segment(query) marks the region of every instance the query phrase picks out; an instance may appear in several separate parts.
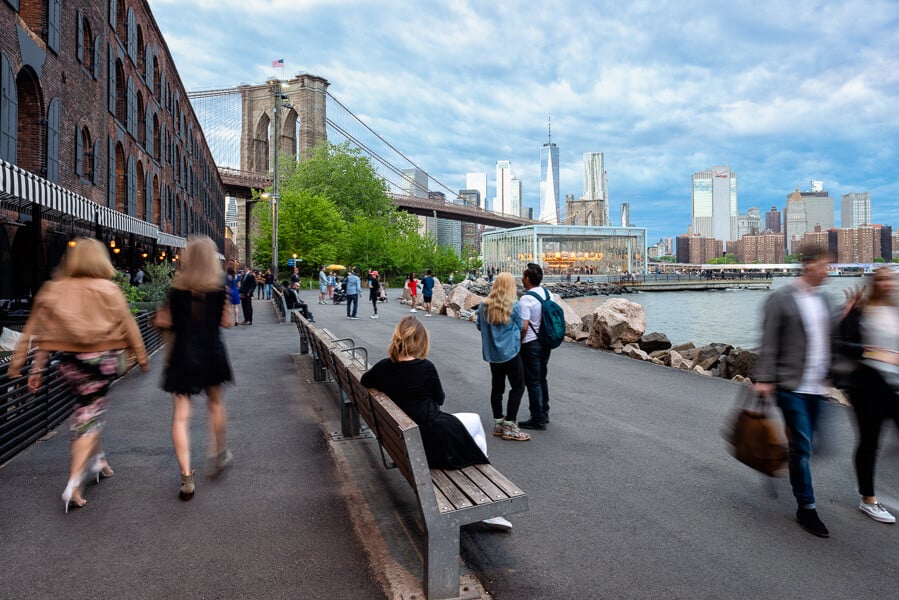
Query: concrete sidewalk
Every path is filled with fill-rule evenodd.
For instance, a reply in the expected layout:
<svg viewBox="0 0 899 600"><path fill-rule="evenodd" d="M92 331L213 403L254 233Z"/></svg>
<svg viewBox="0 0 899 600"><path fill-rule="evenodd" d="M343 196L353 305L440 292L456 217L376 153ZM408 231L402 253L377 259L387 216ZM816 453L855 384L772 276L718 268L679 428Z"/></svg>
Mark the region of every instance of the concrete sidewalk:
<svg viewBox="0 0 899 600"><path fill-rule="evenodd" d="M104 446L116 476L85 488L88 506L64 513L60 496L68 475L70 436L64 424L47 440L37 443L0 469L0 571L4 598L332 598L385 598L379 572L371 570L348 510L346 486L339 479L317 408L329 394L325 386L306 385L312 374L308 361L299 361L299 372L292 355L299 350L296 327L278 324L270 302L255 301L255 325L224 332L237 380L225 390L229 417L229 442L235 461L218 482L205 481L206 401L195 398L192 440L198 487L192 502L178 501L179 474L170 439L171 399L160 390L162 352L153 356L151 373L132 372L113 387Z"/></svg>

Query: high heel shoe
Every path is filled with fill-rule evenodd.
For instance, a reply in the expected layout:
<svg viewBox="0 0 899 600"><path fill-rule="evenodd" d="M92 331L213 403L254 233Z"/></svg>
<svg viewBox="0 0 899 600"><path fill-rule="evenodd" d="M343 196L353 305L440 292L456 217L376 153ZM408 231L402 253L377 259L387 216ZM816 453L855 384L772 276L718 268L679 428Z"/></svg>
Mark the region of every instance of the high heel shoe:
<svg viewBox="0 0 899 600"><path fill-rule="evenodd" d="M67 514L70 504L75 508L80 508L86 505L87 501L83 498L73 499L74 493L80 489L80 478L75 479L70 479L61 497L65 505L65 513Z"/></svg>
<svg viewBox="0 0 899 600"><path fill-rule="evenodd" d="M194 496L195 490L194 472L193 471L188 475L181 474L181 484L179 492L179 498L183 501L189 501Z"/></svg>
<svg viewBox="0 0 899 600"><path fill-rule="evenodd" d="M96 455L90 469L90 475L96 477L96 482L99 483L101 479L109 478L113 476L114 472L109 465L108 462L104 465L105 453L101 453Z"/></svg>

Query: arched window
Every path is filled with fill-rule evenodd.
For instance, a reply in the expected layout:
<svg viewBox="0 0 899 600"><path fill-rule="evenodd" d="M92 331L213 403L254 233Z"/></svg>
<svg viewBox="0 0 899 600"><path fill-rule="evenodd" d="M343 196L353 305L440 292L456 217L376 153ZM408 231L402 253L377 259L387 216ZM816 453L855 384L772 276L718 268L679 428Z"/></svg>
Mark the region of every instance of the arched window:
<svg viewBox="0 0 899 600"><path fill-rule="evenodd" d="M153 201L151 218L147 220L158 225L161 229L162 225L161 194L159 185L158 176L154 175L152 181L152 195Z"/></svg>
<svg viewBox="0 0 899 600"><path fill-rule="evenodd" d="M161 76L158 57L155 54L152 59L153 63L153 93L158 103L162 106L162 87Z"/></svg>
<svg viewBox="0 0 899 600"><path fill-rule="evenodd" d="M94 54L93 50L94 44L94 37L89 20L79 12L77 18L77 58L81 65L90 72L93 73L93 68Z"/></svg>
<svg viewBox="0 0 899 600"><path fill-rule="evenodd" d="M115 210L127 214L127 207L128 187L127 176L128 170L123 148L121 144L117 143L115 147Z"/></svg>
<svg viewBox="0 0 899 600"><path fill-rule="evenodd" d="M45 134L46 140L46 177L50 182L59 183L60 141L60 102L59 98L53 98L49 103L46 120L46 130Z"/></svg>
<svg viewBox="0 0 899 600"><path fill-rule="evenodd" d="M146 146L146 130L146 117L145 106L142 93L139 90L136 95L136 118L135 127L138 141L141 146Z"/></svg>
<svg viewBox="0 0 899 600"><path fill-rule="evenodd" d="M18 99L16 78L11 65L5 53L0 52L0 87L2 91L0 95L0 159L13 163L17 163L17 133L18 111Z"/></svg>
<svg viewBox="0 0 899 600"><path fill-rule="evenodd" d="M125 0L118 0L116 3L116 34L122 44L127 46L127 42L128 26L125 3Z"/></svg>
<svg viewBox="0 0 899 600"><path fill-rule="evenodd" d="M137 36L136 34L137 42L136 40L137 48L137 64L138 72L143 75L146 70L146 56L144 44L143 28L138 24L136 27Z"/></svg>
<svg viewBox="0 0 899 600"><path fill-rule="evenodd" d="M92 181L94 180L95 161L94 148L94 144L89 130L87 126L83 126L76 130L76 155L75 174L81 178Z"/></svg>
<svg viewBox="0 0 899 600"><path fill-rule="evenodd" d="M115 117L121 123L127 125L127 83L125 79L122 61L117 59L115 63L115 102Z"/></svg>
<svg viewBox="0 0 899 600"><path fill-rule="evenodd" d="M159 116L155 113L153 115L153 155L156 160L159 161L161 157L162 147L160 135Z"/></svg>
<svg viewBox="0 0 899 600"><path fill-rule="evenodd" d="M136 209L136 216L142 220L146 220L146 187L144 183L145 179L143 165L141 161L138 161L136 167L136 175L135 179L136 193L136 198L137 204Z"/></svg>
<svg viewBox="0 0 899 600"><path fill-rule="evenodd" d="M44 115L44 105L39 78L29 65L21 69L16 79L16 92L18 100L16 155L18 166L35 174L42 176L46 176L44 161L46 139L43 131Z"/></svg>

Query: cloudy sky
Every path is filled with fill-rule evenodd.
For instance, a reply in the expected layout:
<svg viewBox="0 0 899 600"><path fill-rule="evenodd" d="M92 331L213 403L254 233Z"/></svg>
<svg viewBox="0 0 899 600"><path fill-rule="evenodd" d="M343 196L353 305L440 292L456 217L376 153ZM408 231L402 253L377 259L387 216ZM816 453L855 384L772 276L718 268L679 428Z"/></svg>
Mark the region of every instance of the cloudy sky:
<svg viewBox="0 0 899 600"><path fill-rule="evenodd" d="M724 164L738 173L739 209L782 207L789 192L809 189L809 180L820 180L835 199L839 226L839 195L855 191L871 191L874 221L899 227L897 148L899 121L899 4L891 0L825 1L611 1L329 0L148 0L188 91L262 82L274 75L285 78L303 72L326 77L333 95L415 163L453 190L465 187L465 172L488 172L488 197L493 195L496 160L511 160L514 173L523 181L524 205L536 207L539 199L539 151L547 139L548 114L552 120L552 140L560 147L561 194L583 194L583 152L605 152L612 217L616 221L622 201L630 203L632 223L649 228L649 241L685 232L691 218L691 173ZM285 70L271 68L272 59L284 58Z"/></svg>

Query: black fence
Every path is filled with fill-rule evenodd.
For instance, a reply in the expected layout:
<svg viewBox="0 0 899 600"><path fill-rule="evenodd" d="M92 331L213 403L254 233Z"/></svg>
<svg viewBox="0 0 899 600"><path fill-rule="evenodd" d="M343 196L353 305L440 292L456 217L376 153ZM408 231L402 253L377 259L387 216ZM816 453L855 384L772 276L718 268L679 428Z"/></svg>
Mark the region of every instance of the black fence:
<svg viewBox="0 0 899 600"><path fill-rule="evenodd" d="M9 361L5 359L0 366L0 466L59 425L74 409L74 397L61 377L55 363L55 356L51 355L41 386L33 395L27 388L28 373L33 357L29 356L21 377L11 379L7 373ZM158 349L163 343L161 336L149 323L155 311L140 314L136 317L148 354Z"/></svg>

